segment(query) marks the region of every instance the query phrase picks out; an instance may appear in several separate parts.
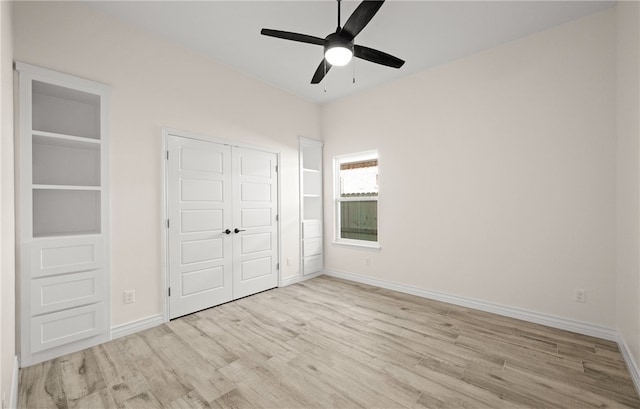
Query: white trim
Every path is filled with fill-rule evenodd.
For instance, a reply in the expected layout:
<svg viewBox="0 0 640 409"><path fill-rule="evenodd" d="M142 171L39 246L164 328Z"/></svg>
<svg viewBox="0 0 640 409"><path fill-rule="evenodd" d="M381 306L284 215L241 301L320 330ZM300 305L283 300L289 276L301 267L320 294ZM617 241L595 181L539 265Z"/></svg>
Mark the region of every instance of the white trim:
<svg viewBox="0 0 640 409"><path fill-rule="evenodd" d="M375 159L378 161L378 170L379 172L380 155L378 150L372 150L357 153L337 155L333 157L333 227L332 244L335 245L367 250L380 251L381 246L380 241L379 230L376 242L356 239L346 239L341 237L341 202L360 201L379 201L379 194L367 196L360 196L351 198L342 198L340 195L341 190L340 185L340 165L345 162L356 161L363 161ZM380 213L378 207L377 216L378 220ZM381 225L378 221L377 225Z"/></svg>
<svg viewBox="0 0 640 409"><path fill-rule="evenodd" d="M311 279L319 276L325 273L323 271L319 271L319 272L307 275L300 275L284 278L281 280L279 288L280 287L284 287Z"/></svg>
<svg viewBox="0 0 640 409"><path fill-rule="evenodd" d="M101 94L104 93L109 94L111 90L110 86L102 83L80 77L51 70L41 67L17 61L15 63L15 70L21 73L26 73L33 77L36 81L45 82L85 92Z"/></svg>
<svg viewBox="0 0 640 409"><path fill-rule="evenodd" d="M8 406L9 409L13 409L17 408L18 394L19 370L19 362L17 354L14 358L13 368L12 375L11 387Z"/></svg>
<svg viewBox="0 0 640 409"><path fill-rule="evenodd" d="M334 241L330 244L337 246L347 247L352 248L377 252L381 252L381 247L379 242L369 242L373 244L364 244L365 240L354 240L354 242L346 241L350 239L341 239L341 241Z"/></svg>
<svg viewBox="0 0 640 409"><path fill-rule="evenodd" d="M278 287L282 281L282 276L284 268L282 261L284 259L283 254L281 220L283 219L282 208L282 181L281 174L282 176L281 153L276 151L276 156L277 164L276 168L277 198L277 205L276 209L277 215L277 220L276 224L277 228L278 261L277 277Z"/></svg>
<svg viewBox="0 0 640 409"><path fill-rule="evenodd" d="M150 316L123 324L118 325L111 328L111 338L112 340L144 330L163 324L165 321L163 313L159 313Z"/></svg>
<svg viewBox="0 0 640 409"><path fill-rule="evenodd" d="M637 392L640 396L640 371L635 361L627 344L621 334L618 333L618 337L617 341L619 348L627 367L632 379Z"/></svg>
<svg viewBox="0 0 640 409"><path fill-rule="evenodd" d="M163 137L167 137L170 135L185 138L198 140L206 142L211 142L231 146L255 150L275 154L279 154L279 152L269 147L253 144L243 142L225 138L206 135L188 131L167 127L161 127Z"/></svg>
<svg viewBox="0 0 640 409"><path fill-rule="evenodd" d="M161 256L162 260L161 267L161 295L163 310L161 313L163 318L163 322L169 322L169 299L168 295L169 281L169 260L167 219L169 219L168 206L168 174L169 170L167 157L168 153L168 137L172 130L162 127L162 134L161 158L162 166L162 178L161 189L162 207L160 224L161 228L161 240L162 244L161 251Z"/></svg>
<svg viewBox="0 0 640 409"><path fill-rule="evenodd" d="M435 300L475 309L543 325L612 341L618 341L617 330L589 323L524 309L497 304L484 301L440 292L388 281L352 273L324 269L326 275L375 286L391 290Z"/></svg>

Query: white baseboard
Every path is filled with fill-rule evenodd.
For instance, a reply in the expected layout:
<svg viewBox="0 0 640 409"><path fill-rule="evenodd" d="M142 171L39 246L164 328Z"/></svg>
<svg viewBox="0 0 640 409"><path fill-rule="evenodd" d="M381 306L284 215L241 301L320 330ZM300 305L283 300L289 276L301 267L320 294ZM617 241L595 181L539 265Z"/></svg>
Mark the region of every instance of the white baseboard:
<svg viewBox="0 0 640 409"><path fill-rule="evenodd" d="M280 283L280 287L284 287L290 285L320 276L321 275L325 273L323 271L319 271L319 272L307 275L300 275L291 277L283 278Z"/></svg>
<svg viewBox="0 0 640 409"><path fill-rule="evenodd" d="M141 331L146 329L151 328L164 323L165 322L163 314L156 314L144 318L127 323L118 325L111 328L111 339L115 339Z"/></svg>
<svg viewBox="0 0 640 409"><path fill-rule="evenodd" d="M618 341L618 335L615 329L604 327L589 323L528 310L488 302L484 301L440 292L379 279L352 273L324 269L326 275L370 285L430 299L444 302L488 312L569 331L612 341Z"/></svg>
<svg viewBox="0 0 640 409"><path fill-rule="evenodd" d="M627 367L629 371L637 392L640 396L640 371L635 361L627 344L622 335L619 335L617 342L622 355Z"/></svg>
<svg viewBox="0 0 640 409"><path fill-rule="evenodd" d="M19 370L19 362L17 354L14 358L12 376L10 395L9 399L8 408L13 409L17 408L18 394Z"/></svg>

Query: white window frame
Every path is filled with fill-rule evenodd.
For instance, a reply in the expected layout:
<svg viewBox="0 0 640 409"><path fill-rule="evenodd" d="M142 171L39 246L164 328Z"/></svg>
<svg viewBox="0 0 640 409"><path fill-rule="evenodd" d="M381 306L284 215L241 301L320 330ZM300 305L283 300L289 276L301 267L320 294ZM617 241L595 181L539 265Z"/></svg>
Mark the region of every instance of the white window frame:
<svg viewBox="0 0 640 409"><path fill-rule="evenodd" d="M357 153L334 156L334 231L333 244L341 246L353 247L370 250L379 251L381 247L379 229L378 234L377 241L372 241L353 239L340 238L341 224L341 202L352 201L362 201L364 197L341 197L340 192L340 165L343 163L363 161L376 159L378 162L378 176L380 171L380 157L377 150L373 150ZM366 196L366 201L378 201L380 192L377 196ZM377 217L379 227L379 206Z"/></svg>

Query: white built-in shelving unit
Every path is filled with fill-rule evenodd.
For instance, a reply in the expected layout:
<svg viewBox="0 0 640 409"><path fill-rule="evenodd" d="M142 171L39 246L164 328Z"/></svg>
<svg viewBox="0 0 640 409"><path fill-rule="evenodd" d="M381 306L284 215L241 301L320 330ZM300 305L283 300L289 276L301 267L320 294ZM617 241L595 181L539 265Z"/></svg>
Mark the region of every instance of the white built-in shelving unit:
<svg viewBox="0 0 640 409"><path fill-rule="evenodd" d="M323 146L322 142L307 138L299 137L299 146L301 213L301 269L303 276L319 272L323 267L323 203L322 150Z"/></svg>
<svg viewBox="0 0 640 409"><path fill-rule="evenodd" d="M20 359L23 367L106 341L110 338L109 267L108 112L109 86L23 63L15 63L19 80L17 137L18 213L18 237L20 304Z"/></svg>

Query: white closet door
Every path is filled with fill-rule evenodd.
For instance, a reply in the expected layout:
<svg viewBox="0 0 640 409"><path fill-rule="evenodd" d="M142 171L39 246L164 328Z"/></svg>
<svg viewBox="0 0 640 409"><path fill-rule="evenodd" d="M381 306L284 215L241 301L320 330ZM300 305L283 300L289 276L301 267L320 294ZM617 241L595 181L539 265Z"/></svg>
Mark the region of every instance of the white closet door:
<svg viewBox="0 0 640 409"><path fill-rule="evenodd" d="M179 137L170 136L168 142L169 148L168 171L168 205L170 221L169 233L170 303L169 301L171 319L232 300L232 242L234 234L225 232L226 229L233 229L231 158L231 148L228 146Z"/></svg>
<svg viewBox="0 0 640 409"><path fill-rule="evenodd" d="M233 147L233 167L234 183L233 196L234 228L233 245L233 299L239 298L278 286L277 256L277 154Z"/></svg>

